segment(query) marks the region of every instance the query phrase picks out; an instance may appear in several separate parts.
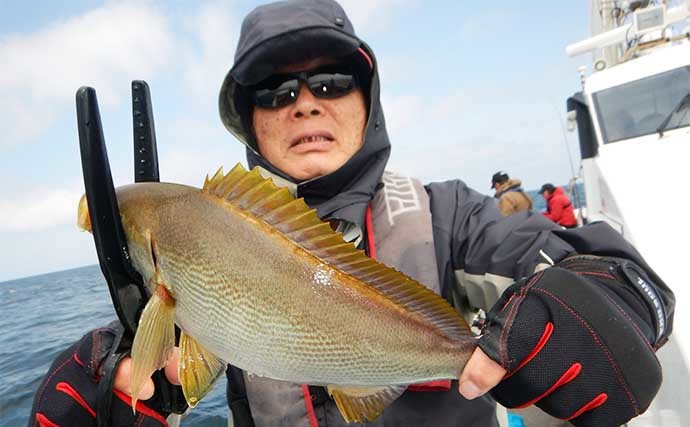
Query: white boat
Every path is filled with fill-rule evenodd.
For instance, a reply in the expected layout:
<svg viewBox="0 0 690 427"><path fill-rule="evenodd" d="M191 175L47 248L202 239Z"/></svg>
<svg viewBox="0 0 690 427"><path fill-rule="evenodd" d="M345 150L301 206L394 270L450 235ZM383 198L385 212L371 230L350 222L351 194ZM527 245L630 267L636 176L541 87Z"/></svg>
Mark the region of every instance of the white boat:
<svg viewBox="0 0 690 427"><path fill-rule="evenodd" d="M687 403L690 389L690 290L685 269L687 247L690 237L686 217L690 210L690 201L685 183L688 179L690 153L690 7L687 0L670 2L592 0L593 37L567 46L566 53L571 56L593 52L593 69L589 74L581 66L580 75L583 89L568 100L568 117L570 124L578 129L587 207L587 221L607 221L632 243L676 295L674 331L670 340L657 354L663 365L664 381L661 390L649 410L629 423L630 426L690 426L690 407Z"/></svg>

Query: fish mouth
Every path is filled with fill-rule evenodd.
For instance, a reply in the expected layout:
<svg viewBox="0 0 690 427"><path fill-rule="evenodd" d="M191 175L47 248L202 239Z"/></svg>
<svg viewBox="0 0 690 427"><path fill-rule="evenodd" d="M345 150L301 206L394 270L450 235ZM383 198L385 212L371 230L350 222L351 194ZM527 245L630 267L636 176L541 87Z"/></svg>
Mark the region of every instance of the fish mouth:
<svg viewBox="0 0 690 427"><path fill-rule="evenodd" d="M88 207L88 203L85 195L83 195L80 200L78 206L78 212L77 225L80 230L85 231L92 232L92 224L90 218Z"/></svg>
<svg viewBox="0 0 690 427"><path fill-rule="evenodd" d="M325 131L315 132L303 133L298 135L291 141L290 146L291 148L299 145L311 143L322 142L331 142L335 140L334 136L330 133Z"/></svg>

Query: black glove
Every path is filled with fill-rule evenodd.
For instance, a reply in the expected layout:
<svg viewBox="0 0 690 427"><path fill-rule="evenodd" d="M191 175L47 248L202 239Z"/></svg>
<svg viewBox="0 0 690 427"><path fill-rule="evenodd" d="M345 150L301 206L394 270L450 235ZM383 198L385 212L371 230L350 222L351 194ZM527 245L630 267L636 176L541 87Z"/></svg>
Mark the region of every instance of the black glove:
<svg viewBox="0 0 690 427"><path fill-rule="evenodd" d="M51 427L56 426L97 426L96 412L103 413L98 409L100 373L101 368L112 347L117 344L117 338L121 336L122 326L116 321L103 328L97 329L88 333L60 355L54 362L39 387L34 400L29 426ZM160 409L161 403L157 393L149 400L137 403L136 415L133 414L130 397L115 389L112 394L109 421L111 426L167 426L166 418L167 414ZM113 372L121 359L118 358L113 367ZM101 425L106 424L101 419Z"/></svg>
<svg viewBox="0 0 690 427"><path fill-rule="evenodd" d="M550 415L569 421L577 426L619 426L646 410L659 389L662 379L661 367L655 355L655 350L666 341L668 320L662 300L655 286L640 267L628 260L587 256L574 256L514 284L508 288L487 315L487 319L479 345L486 354L509 372L492 391L495 400L509 408L524 407L535 404Z"/></svg>

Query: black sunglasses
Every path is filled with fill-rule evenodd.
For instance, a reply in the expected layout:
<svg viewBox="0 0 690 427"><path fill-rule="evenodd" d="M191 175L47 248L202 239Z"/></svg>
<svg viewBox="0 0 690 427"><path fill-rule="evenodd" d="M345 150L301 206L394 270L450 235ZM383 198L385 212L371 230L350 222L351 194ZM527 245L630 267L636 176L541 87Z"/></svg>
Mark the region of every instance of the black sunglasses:
<svg viewBox="0 0 690 427"><path fill-rule="evenodd" d="M343 64L335 64L297 73L277 74L271 76L257 84L250 86L249 90L254 104L259 107L272 109L281 108L295 102L299 96L300 82L305 82L310 91L315 97L323 99L332 99L344 96L358 87L357 79L351 66Z"/></svg>

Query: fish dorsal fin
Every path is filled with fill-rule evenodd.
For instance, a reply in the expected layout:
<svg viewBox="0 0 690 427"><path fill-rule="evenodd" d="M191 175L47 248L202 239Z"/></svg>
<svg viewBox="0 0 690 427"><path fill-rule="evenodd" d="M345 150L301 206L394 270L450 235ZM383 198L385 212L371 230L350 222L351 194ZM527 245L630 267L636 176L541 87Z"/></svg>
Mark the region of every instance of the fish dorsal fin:
<svg viewBox="0 0 690 427"><path fill-rule="evenodd" d="M467 339L470 335L469 328L460 315L442 298L418 282L395 270L366 256L364 251L356 249L352 243L344 242L341 234L333 231L329 224L321 220L314 209L309 208L302 198L296 199L284 188L277 187L272 180L263 178L260 174L258 168L248 171L239 163L224 176L221 168L211 179L207 178L202 191L208 194L219 198L263 220L298 245L304 248L324 262L363 282L387 297L432 323L449 338L458 339Z"/></svg>

